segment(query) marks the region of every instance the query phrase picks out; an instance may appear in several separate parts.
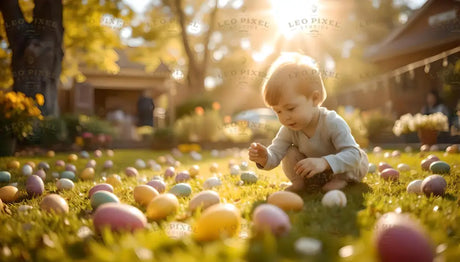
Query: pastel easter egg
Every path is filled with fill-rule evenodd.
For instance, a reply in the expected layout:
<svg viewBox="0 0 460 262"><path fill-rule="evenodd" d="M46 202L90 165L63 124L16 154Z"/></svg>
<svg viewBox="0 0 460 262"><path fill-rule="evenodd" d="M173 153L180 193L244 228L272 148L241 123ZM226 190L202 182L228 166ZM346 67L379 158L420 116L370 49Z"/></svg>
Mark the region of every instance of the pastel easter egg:
<svg viewBox="0 0 460 262"><path fill-rule="evenodd" d="M233 175L239 175L241 170L240 171L240 167L237 165L232 165L230 168L230 174Z"/></svg>
<svg viewBox="0 0 460 262"><path fill-rule="evenodd" d="M137 159L135 162L136 169L137 168L142 169L146 168L146 162L145 164L144 160L140 159Z"/></svg>
<svg viewBox="0 0 460 262"><path fill-rule="evenodd" d="M69 179L65 178L60 178L56 183L56 185L57 189L62 191L67 190L72 190L75 186L73 182Z"/></svg>
<svg viewBox="0 0 460 262"><path fill-rule="evenodd" d="M0 171L0 183L7 183L9 182L11 178L11 174L7 171Z"/></svg>
<svg viewBox="0 0 460 262"><path fill-rule="evenodd" d="M399 171L396 170L392 168L386 168L388 169L384 169L381 173L380 171L380 177L385 180L391 180L395 181L399 179Z"/></svg>
<svg viewBox="0 0 460 262"><path fill-rule="evenodd" d="M43 194L45 190L44 187L43 179L36 175L32 175L28 177L26 183L26 192L27 192L29 196L38 196Z"/></svg>
<svg viewBox="0 0 460 262"><path fill-rule="evenodd" d="M195 161L201 161L202 159L202 155L199 153L195 151L191 151L190 153L190 157Z"/></svg>
<svg viewBox="0 0 460 262"><path fill-rule="evenodd" d="M53 150L48 150L50 151L47 151L46 155L48 155L46 156L50 158L55 157L55 152Z"/></svg>
<svg viewBox="0 0 460 262"><path fill-rule="evenodd" d="M400 157L401 156L401 152L398 150L394 150L393 152L392 150L391 156L394 157Z"/></svg>
<svg viewBox="0 0 460 262"><path fill-rule="evenodd" d="M291 224L288 215L280 208L274 205L268 204L261 204L255 208L253 214L252 218L254 226L255 231L259 234L269 232L277 236L282 236L287 234L291 229Z"/></svg>
<svg viewBox="0 0 460 262"><path fill-rule="evenodd" d="M401 172L407 172L411 170L410 166L404 163L400 163L399 165L398 163L397 169Z"/></svg>
<svg viewBox="0 0 460 262"><path fill-rule="evenodd" d="M230 204L216 204L204 210L202 214L198 219L195 226L193 233L193 237L198 241L210 241L228 237L232 237L236 235L239 231L241 226L241 216L240 212L234 205Z"/></svg>
<svg viewBox="0 0 460 262"><path fill-rule="evenodd" d="M430 146L426 144L425 144L421 146L420 149L421 152L429 152L430 148Z"/></svg>
<svg viewBox="0 0 460 262"><path fill-rule="evenodd" d="M111 174L113 175L109 175L106 179L106 182L114 187L117 187L122 186L121 176L120 178L120 176L116 174Z"/></svg>
<svg viewBox="0 0 460 262"><path fill-rule="evenodd" d="M69 154L67 159L68 159L69 162L74 162L78 160L78 156L75 154Z"/></svg>
<svg viewBox="0 0 460 262"><path fill-rule="evenodd" d="M431 146L429 151L433 152L440 151L439 148L439 146L435 144L436 145L433 145Z"/></svg>
<svg viewBox="0 0 460 262"><path fill-rule="evenodd" d="M98 149L99 150L95 150L94 152L94 156L97 158L103 157L102 156L102 151Z"/></svg>
<svg viewBox="0 0 460 262"><path fill-rule="evenodd" d="M448 146L446 149L446 153L451 154L453 154L458 153L459 149L458 151L458 145L450 145L452 146Z"/></svg>
<svg viewBox="0 0 460 262"><path fill-rule="evenodd" d="M377 168L375 164L371 163L369 163L368 166L368 173L371 173L372 174L376 172Z"/></svg>
<svg viewBox="0 0 460 262"><path fill-rule="evenodd" d="M19 193L17 187L12 186L8 185L0 188L0 199L5 203L9 203L13 202L17 200L19 196Z"/></svg>
<svg viewBox="0 0 460 262"><path fill-rule="evenodd" d="M23 205L19 206L17 210L19 214L20 213L26 213L31 210L33 209L33 207L29 205Z"/></svg>
<svg viewBox="0 0 460 262"><path fill-rule="evenodd" d="M53 212L57 214L69 213L69 207L67 201L59 195L57 194L50 194L46 196L45 196L40 203L40 208L45 211L48 212Z"/></svg>
<svg viewBox="0 0 460 262"><path fill-rule="evenodd" d="M75 173L77 172L77 169L75 165L71 164L66 164L65 166L65 170L67 171L71 171Z"/></svg>
<svg viewBox="0 0 460 262"><path fill-rule="evenodd" d="M439 157L433 154L428 155L426 158L429 159L434 159L438 161L439 159L440 161Z"/></svg>
<svg viewBox="0 0 460 262"><path fill-rule="evenodd" d="M285 211L298 211L302 210L304 203L303 199L298 195L292 192L286 191L279 191L273 193L268 197L267 202L270 204L277 206Z"/></svg>
<svg viewBox="0 0 460 262"><path fill-rule="evenodd" d="M241 180L246 184L252 184L257 182L258 178L256 174L252 171L245 171L241 173Z"/></svg>
<svg viewBox="0 0 460 262"><path fill-rule="evenodd" d="M86 180L91 180L93 179L95 175L95 171L94 168L88 167L86 168L81 172L79 176L81 178L79 179Z"/></svg>
<svg viewBox="0 0 460 262"><path fill-rule="evenodd" d="M164 181L160 180L152 180L148 182L147 181L147 186L148 185L154 188L160 193L164 193L166 188L166 185Z"/></svg>
<svg viewBox="0 0 460 262"><path fill-rule="evenodd" d="M104 169L109 169L113 167L113 161L111 160L106 160L104 163Z"/></svg>
<svg viewBox="0 0 460 262"><path fill-rule="evenodd" d="M431 164L429 168L430 169L432 173L437 174L446 174L450 173L450 165L443 161L436 161L432 163Z"/></svg>
<svg viewBox="0 0 460 262"><path fill-rule="evenodd" d="M155 164L152 166L152 170L156 172L162 171L161 170L161 165L157 164Z"/></svg>
<svg viewBox="0 0 460 262"><path fill-rule="evenodd" d="M425 194L425 195L429 197L430 195L437 196L443 196L445 192L447 186L447 182L446 181L442 176L438 175L430 175L424 179L421 186L422 190Z"/></svg>
<svg viewBox="0 0 460 262"><path fill-rule="evenodd" d="M342 191L338 190L331 190L324 195L321 201L322 205L328 207L332 207L336 206L339 207L345 207L347 203L347 199L345 194Z"/></svg>
<svg viewBox="0 0 460 262"><path fill-rule="evenodd" d="M125 174L129 177L137 177L139 174L137 169L133 167L127 167L125 170Z"/></svg>
<svg viewBox="0 0 460 262"><path fill-rule="evenodd" d="M154 220L158 220L163 219L170 215L174 214L178 210L179 206L179 202L176 196L172 194L168 193L164 194L161 194L156 197L148 204L147 209L147 217L150 219Z"/></svg>
<svg viewBox="0 0 460 262"><path fill-rule="evenodd" d="M164 178L170 178L175 176L175 168L171 166L169 168L168 166L165 170L164 174Z"/></svg>
<svg viewBox="0 0 460 262"><path fill-rule="evenodd" d="M39 176L44 182L46 179L46 172L42 169L40 169L38 170L33 174Z"/></svg>
<svg viewBox="0 0 460 262"><path fill-rule="evenodd" d="M190 167L188 171L190 175L192 178L196 177L199 173L199 169L200 169L198 165L194 165Z"/></svg>
<svg viewBox="0 0 460 262"><path fill-rule="evenodd" d="M90 157L89 153L86 151L81 151L80 154L81 157L86 159Z"/></svg>
<svg viewBox="0 0 460 262"><path fill-rule="evenodd" d="M385 162L379 162L378 169L379 172L381 172L385 169L390 168L392 168L392 166Z"/></svg>
<svg viewBox="0 0 460 262"><path fill-rule="evenodd" d="M50 169L50 165L46 162L43 161L39 162L38 167L38 169L43 169L41 170L48 171Z"/></svg>
<svg viewBox="0 0 460 262"><path fill-rule="evenodd" d="M148 160L147 161L147 167L153 169L154 165L155 165L157 164L155 160L151 159L150 159Z"/></svg>
<svg viewBox="0 0 460 262"><path fill-rule="evenodd" d="M378 154L379 154L384 150L379 146L377 146L373 148L373 153Z"/></svg>
<svg viewBox="0 0 460 262"><path fill-rule="evenodd" d="M150 201L159 195L159 192L154 188L148 185L139 185L135 187L133 191L134 199L137 203L141 205L146 206L150 203Z"/></svg>
<svg viewBox="0 0 460 262"><path fill-rule="evenodd" d="M65 166L65 162L62 160L57 160L55 163L55 167L58 168L64 168Z"/></svg>
<svg viewBox="0 0 460 262"><path fill-rule="evenodd" d="M35 170L36 166L35 162L31 161L29 161L25 163L27 164L25 165L28 165L32 167L33 170L34 168Z"/></svg>
<svg viewBox="0 0 460 262"><path fill-rule="evenodd" d="M190 185L185 183L181 183L174 185L169 191L169 193L176 195L178 197L188 197L192 193L192 189Z"/></svg>
<svg viewBox="0 0 460 262"><path fill-rule="evenodd" d="M114 194L110 192L104 190L100 190L93 193L90 199L90 202L93 209L97 209L100 205L107 203L118 203L120 202L117 196Z"/></svg>
<svg viewBox="0 0 460 262"><path fill-rule="evenodd" d="M427 236L422 227L408 216L404 214L392 213L387 213L380 217L376 224L374 234L374 241L379 259L379 261L386 262L405 262L409 261L426 262L432 262L434 259L434 249L430 240Z"/></svg>
<svg viewBox="0 0 460 262"><path fill-rule="evenodd" d="M217 163L212 163L210 167L210 169L211 173L215 173L218 172L219 166Z"/></svg>
<svg viewBox="0 0 460 262"><path fill-rule="evenodd" d="M117 203L107 203L100 206L95 212L93 218L93 223L96 231L101 233L104 228L109 228L113 231L119 232L122 231L130 231L132 232L136 230L145 228L147 224L147 220L144 214L140 210L133 206L127 204Z"/></svg>
<svg viewBox="0 0 460 262"><path fill-rule="evenodd" d="M62 173L61 171L60 178L65 178L75 181L76 179L75 173L71 171L63 171Z"/></svg>
<svg viewBox="0 0 460 262"><path fill-rule="evenodd" d="M422 188L422 184L423 180L414 180L410 182L407 187L406 190L408 193L422 194L423 193Z"/></svg>
<svg viewBox="0 0 460 262"><path fill-rule="evenodd" d="M92 159L91 159L87 162L86 167L89 168L95 168L97 164L96 160Z"/></svg>
<svg viewBox="0 0 460 262"><path fill-rule="evenodd" d="M22 167L22 173L23 175L28 176L32 175L33 171L33 169L30 165L26 164Z"/></svg>
<svg viewBox="0 0 460 262"><path fill-rule="evenodd" d="M384 158L389 158L391 156L390 152L385 152L384 154Z"/></svg>
<svg viewBox="0 0 460 262"><path fill-rule="evenodd" d="M203 184L203 188L206 189L211 189L215 187L222 185L220 178L216 177L211 177L207 179L206 179L204 183Z"/></svg>
<svg viewBox="0 0 460 262"><path fill-rule="evenodd" d="M406 153L411 153L413 150L414 149L410 146L406 146L404 150Z"/></svg>
<svg viewBox="0 0 460 262"><path fill-rule="evenodd" d="M178 173L175 178L176 183L186 182L186 181L190 180L190 176L191 177L188 171L182 171Z"/></svg>
<svg viewBox="0 0 460 262"><path fill-rule="evenodd" d="M112 193L114 192L114 189L112 185L107 183L103 183L93 186L88 192L88 197L91 198L91 197L95 192L103 190L104 191L106 191Z"/></svg>
<svg viewBox="0 0 460 262"><path fill-rule="evenodd" d="M16 160L12 160L7 163L7 167L9 170L13 170L21 168L20 167L20 162Z"/></svg>
<svg viewBox="0 0 460 262"><path fill-rule="evenodd" d="M109 149L109 150L106 151L107 155L107 156L112 157L114 156L114 151Z"/></svg>
<svg viewBox="0 0 460 262"><path fill-rule="evenodd" d="M433 162L438 161L438 159L432 158L426 158L421 161L421 166L422 170L428 171L430 166Z"/></svg>
<svg viewBox="0 0 460 262"><path fill-rule="evenodd" d="M200 208L203 210L213 205L220 203L220 198L218 193L214 191L210 190L206 190L201 192L197 194L190 200L189 205L189 210L193 212L194 211L198 208Z"/></svg>

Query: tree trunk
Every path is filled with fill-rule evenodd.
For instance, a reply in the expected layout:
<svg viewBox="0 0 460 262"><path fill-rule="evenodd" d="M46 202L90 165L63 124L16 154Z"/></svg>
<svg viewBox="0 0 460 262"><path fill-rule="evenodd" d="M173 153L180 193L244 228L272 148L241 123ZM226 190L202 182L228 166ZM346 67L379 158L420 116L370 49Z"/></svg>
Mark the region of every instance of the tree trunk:
<svg viewBox="0 0 460 262"><path fill-rule="evenodd" d="M44 94L45 99L45 103L41 108L43 115L58 115L59 111L58 107L57 88L61 71L61 64L63 57L62 43L64 30L62 20L63 9L61 0L35 0L35 6L33 12L33 19L30 23L26 22L17 0L2 0L0 3L0 10L3 16L10 49L12 50L12 55L11 68L14 82L13 87L13 91L22 92L28 96L33 97L38 93Z"/></svg>

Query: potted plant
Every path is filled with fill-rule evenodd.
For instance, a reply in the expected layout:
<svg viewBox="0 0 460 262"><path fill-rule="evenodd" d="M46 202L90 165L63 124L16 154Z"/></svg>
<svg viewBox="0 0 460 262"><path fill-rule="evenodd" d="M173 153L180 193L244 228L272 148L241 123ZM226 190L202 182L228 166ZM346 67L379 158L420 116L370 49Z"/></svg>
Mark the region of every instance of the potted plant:
<svg viewBox="0 0 460 262"><path fill-rule="evenodd" d="M35 99L27 96L21 92L5 91L0 91L0 156L6 156L14 154L16 143L16 139L23 139L32 133L34 121L44 119L38 106L42 106L44 103L44 98L42 94L36 94Z"/></svg>
<svg viewBox="0 0 460 262"><path fill-rule="evenodd" d="M401 136L399 135L412 132L416 132L419 138L421 143L424 144L431 145L436 144L437 140L438 133L441 131L448 131L448 120L447 116L442 113L438 112L433 114L427 115L423 115L419 113L415 115L409 114L402 115L399 119L395 121L393 128L393 133L397 136Z"/></svg>

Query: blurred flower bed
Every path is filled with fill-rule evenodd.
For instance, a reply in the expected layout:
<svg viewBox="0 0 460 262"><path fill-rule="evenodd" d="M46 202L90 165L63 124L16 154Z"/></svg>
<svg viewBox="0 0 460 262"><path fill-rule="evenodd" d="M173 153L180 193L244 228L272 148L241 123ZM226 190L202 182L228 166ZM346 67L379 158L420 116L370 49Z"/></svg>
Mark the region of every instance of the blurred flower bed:
<svg viewBox="0 0 460 262"><path fill-rule="evenodd" d="M393 128L393 133L397 136L408 133L412 132L416 132L420 130L448 131L448 118L442 113L438 112L433 114L427 115L423 115L419 113L415 115L409 114L402 115L399 119L395 121Z"/></svg>

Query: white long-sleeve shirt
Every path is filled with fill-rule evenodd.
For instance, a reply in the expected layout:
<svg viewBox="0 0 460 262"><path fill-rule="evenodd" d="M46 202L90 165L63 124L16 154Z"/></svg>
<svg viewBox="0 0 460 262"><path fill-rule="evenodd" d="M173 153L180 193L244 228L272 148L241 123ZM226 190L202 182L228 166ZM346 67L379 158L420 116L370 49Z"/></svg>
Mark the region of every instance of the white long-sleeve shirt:
<svg viewBox="0 0 460 262"><path fill-rule="evenodd" d="M360 149L351 133L350 129L345 120L334 111L328 110L323 107L319 108L320 115L317 127L313 136L309 138L301 131L294 131L284 126L282 126L273 140L271 145L267 148L268 152L268 158L265 166L260 168L267 170L272 169L280 164L290 146L294 145L298 147L299 151L308 157L324 157L329 164L334 174L347 173L347 176L351 179L359 181L366 175L368 162L366 153Z"/></svg>

